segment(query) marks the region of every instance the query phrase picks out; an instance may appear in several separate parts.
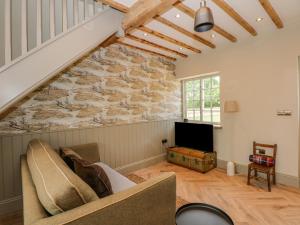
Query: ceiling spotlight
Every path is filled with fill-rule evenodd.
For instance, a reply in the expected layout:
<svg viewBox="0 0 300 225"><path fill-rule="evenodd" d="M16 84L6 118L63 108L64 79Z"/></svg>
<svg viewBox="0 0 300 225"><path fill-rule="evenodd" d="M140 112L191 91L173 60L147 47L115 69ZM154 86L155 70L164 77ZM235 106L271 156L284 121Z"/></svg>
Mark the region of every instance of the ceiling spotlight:
<svg viewBox="0 0 300 225"><path fill-rule="evenodd" d="M181 47L178 49L183 50L183 48Z"/></svg>
<svg viewBox="0 0 300 225"><path fill-rule="evenodd" d="M144 33L144 36L148 36L148 34L146 33Z"/></svg>
<svg viewBox="0 0 300 225"><path fill-rule="evenodd" d="M174 16L177 18L180 18L181 15L178 13Z"/></svg>
<svg viewBox="0 0 300 225"><path fill-rule="evenodd" d="M214 38L217 36L214 34L212 34L211 37Z"/></svg>
<svg viewBox="0 0 300 225"><path fill-rule="evenodd" d="M260 22L264 19L261 17L260 17L256 18L257 23L258 22Z"/></svg>
<svg viewBox="0 0 300 225"><path fill-rule="evenodd" d="M211 30L214 26L214 22L213 15L211 9L206 6L206 0L201 0L200 5L200 9L198 9L195 16L194 29L197 32L203 32Z"/></svg>

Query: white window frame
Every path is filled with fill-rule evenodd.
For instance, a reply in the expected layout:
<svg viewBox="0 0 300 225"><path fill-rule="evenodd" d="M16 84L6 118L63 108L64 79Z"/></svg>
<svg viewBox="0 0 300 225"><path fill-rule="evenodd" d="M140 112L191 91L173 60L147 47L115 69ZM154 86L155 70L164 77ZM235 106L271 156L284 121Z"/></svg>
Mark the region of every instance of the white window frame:
<svg viewBox="0 0 300 225"><path fill-rule="evenodd" d="M202 89L203 91L202 84L202 80L204 79L213 77L218 76L220 81L219 87L220 91L220 102L221 102L221 77L220 72L213 72L215 73L211 73L202 75L193 76L192 78L186 78L181 80L182 90L182 111L183 119L187 118L186 100L186 96L185 83L189 81L198 80L200 80L200 104L202 104ZM216 126L220 126L221 124L221 111L222 113L221 103L220 105L220 122L213 122L213 119L211 119L212 122L203 121L203 114L202 107L200 107L200 120L188 120L195 123L197 123L212 124ZM213 116L212 111L211 112L211 116Z"/></svg>

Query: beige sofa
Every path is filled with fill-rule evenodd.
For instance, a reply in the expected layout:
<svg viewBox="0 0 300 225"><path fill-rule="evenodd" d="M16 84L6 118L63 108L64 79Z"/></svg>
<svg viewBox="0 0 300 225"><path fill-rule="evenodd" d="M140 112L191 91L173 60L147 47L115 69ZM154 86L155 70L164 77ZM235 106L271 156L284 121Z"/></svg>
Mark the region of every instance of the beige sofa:
<svg viewBox="0 0 300 225"><path fill-rule="evenodd" d="M101 199L88 203L79 207L59 214L51 217L45 210L39 201L26 159L26 156L22 156L21 160L23 199L24 225L60 225L64 224L77 225L92 225L96 224L103 225L175 225L176 195L176 178L174 173L167 173L155 178L133 186L130 188ZM86 159L95 162L100 161L97 144L90 144L92 145L77 146L74 148L77 153Z"/></svg>

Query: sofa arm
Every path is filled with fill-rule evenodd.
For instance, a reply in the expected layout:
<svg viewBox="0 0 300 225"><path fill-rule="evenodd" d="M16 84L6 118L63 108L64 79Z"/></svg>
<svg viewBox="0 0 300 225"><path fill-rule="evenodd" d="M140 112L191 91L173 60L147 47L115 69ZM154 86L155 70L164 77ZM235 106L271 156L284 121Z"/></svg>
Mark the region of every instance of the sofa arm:
<svg viewBox="0 0 300 225"><path fill-rule="evenodd" d="M125 191L114 194L110 196L84 205L75 209L51 217L45 218L35 222L34 225L94 225L98 224L105 225L175 225L176 197L176 178L174 173L165 173L162 175L137 185Z"/></svg>
<svg viewBox="0 0 300 225"><path fill-rule="evenodd" d="M21 158L21 167L22 181L23 203L23 209L24 225L28 225L34 223L34 222L48 217L47 213L44 209L38 198L38 196L33 182L31 176L27 162L26 155L22 155Z"/></svg>

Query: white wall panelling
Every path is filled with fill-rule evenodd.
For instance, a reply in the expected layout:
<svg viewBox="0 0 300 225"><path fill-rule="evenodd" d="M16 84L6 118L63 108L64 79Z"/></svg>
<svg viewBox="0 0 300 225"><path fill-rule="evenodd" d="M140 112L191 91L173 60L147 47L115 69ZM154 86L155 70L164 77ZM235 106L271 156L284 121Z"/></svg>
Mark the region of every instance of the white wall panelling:
<svg viewBox="0 0 300 225"><path fill-rule="evenodd" d="M0 136L0 166L0 194L0 214L7 213L9 207L5 207L10 202L15 201L15 205L19 205L21 192L20 163L20 156L26 153L26 149L29 141L35 138L41 139L48 142L52 147L57 149L61 146L69 146L94 142L98 143L100 152L101 161L109 165L113 168L125 168L129 165L140 162L144 162L150 159L161 157L166 152L162 145L161 140L167 138L169 146L174 145L174 120L168 121L158 121L123 125L83 129L77 129L61 131L41 133L30 133L19 135Z"/></svg>

